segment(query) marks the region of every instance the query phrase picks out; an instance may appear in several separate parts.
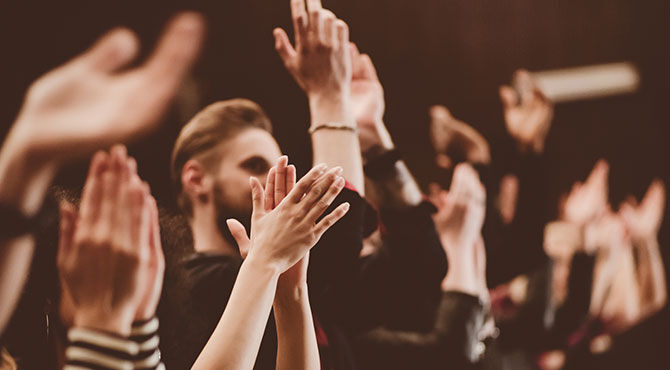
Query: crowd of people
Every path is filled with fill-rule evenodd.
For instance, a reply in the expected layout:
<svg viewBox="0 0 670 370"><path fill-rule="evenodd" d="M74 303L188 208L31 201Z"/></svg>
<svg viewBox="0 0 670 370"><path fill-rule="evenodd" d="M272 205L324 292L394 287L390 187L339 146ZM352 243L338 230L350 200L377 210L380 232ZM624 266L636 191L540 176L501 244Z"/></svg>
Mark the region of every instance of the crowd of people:
<svg viewBox="0 0 670 370"><path fill-rule="evenodd" d="M411 174L384 123L384 91L371 58L352 43L347 24L315 0L290 0L294 40L281 27L274 30L276 53L309 101L313 166L301 178L273 136L271 120L257 103L241 98L208 104L182 127L169 160L179 214L159 206L125 146L156 129L199 54L206 30L202 16L189 11L173 17L145 62L133 64L140 51L136 37L129 29L112 29L85 52L33 82L0 152L0 325L1 369L358 369L524 369L667 368L661 347L667 315L666 275L658 239L666 203L665 183L655 179L641 201L631 198L616 208L608 202L609 164L600 159L588 177L566 193L551 221L535 212L546 196L542 172L544 147L553 120L553 106L527 71L520 69L500 91L506 129L517 156L514 171L497 178L490 169L501 162L492 156L486 137L441 106L428 107L436 164L449 175L448 184L433 184L424 192ZM507 281L490 286L487 266L496 265L496 251L529 251L541 258L529 268L510 267ZM80 190L51 187L57 172L70 161L91 158L85 186ZM532 259L520 252L517 260Z"/></svg>

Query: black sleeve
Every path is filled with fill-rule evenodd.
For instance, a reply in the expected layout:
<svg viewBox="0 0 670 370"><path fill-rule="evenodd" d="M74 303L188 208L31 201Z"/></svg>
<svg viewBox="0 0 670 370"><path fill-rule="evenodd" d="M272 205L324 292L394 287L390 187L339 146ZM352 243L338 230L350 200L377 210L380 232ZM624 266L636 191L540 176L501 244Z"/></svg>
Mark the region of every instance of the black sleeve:
<svg viewBox="0 0 670 370"><path fill-rule="evenodd" d="M340 295L347 290L342 287L348 285L356 271L361 250L366 216L367 202L355 191L345 188L339 195L324 214L325 215L329 213L344 202L350 203L350 208L346 215L327 231L323 235L311 252L308 273L308 279L310 299L315 310L326 316L330 313L336 314L342 299L347 299Z"/></svg>
<svg viewBox="0 0 670 370"><path fill-rule="evenodd" d="M430 203L426 202L416 206L401 210L384 210L380 212L383 234L383 246L372 255L358 259L356 271L350 277L346 277L339 288L344 290L336 294L344 300L339 303L337 320L351 332L361 332L382 325L396 329L427 330L433 325L433 320L441 295L440 284L446 273L446 258L431 217L434 208Z"/></svg>
<svg viewBox="0 0 670 370"><path fill-rule="evenodd" d="M559 341L563 344L567 341L567 337L573 332L585 321L588 316L591 296L595 258L584 253L576 253L572 259L568 283L568 293L565 301L556 311L555 318L553 324L549 329L549 337Z"/></svg>
<svg viewBox="0 0 670 370"><path fill-rule="evenodd" d="M477 297L457 292L444 292L438 311L438 315L432 330L428 332L414 332L394 331L382 328L376 329L357 338L355 345L361 362L361 368L406 369L466 369L474 365L478 357L476 348L479 342L478 335L484 321L483 307Z"/></svg>
<svg viewBox="0 0 670 370"><path fill-rule="evenodd" d="M495 193L490 193L487 199L487 217L483 232L484 238L487 243L487 260L498 262L487 269L487 280L492 287L510 280L520 274L526 273L540 266L544 260L544 254L542 248L544 227L550 216L546 208L547 200L547 186L544 175L547 165L546 156L528 153L517 155L513 166L509 168L507 173L515 174L519 180L519 188L515 216L513 222L508 225L503 225L495 202L498 195L498 184L489 184L488 189L496 189ZM524 258L517 258L513 256L524 256Z"/></svg>

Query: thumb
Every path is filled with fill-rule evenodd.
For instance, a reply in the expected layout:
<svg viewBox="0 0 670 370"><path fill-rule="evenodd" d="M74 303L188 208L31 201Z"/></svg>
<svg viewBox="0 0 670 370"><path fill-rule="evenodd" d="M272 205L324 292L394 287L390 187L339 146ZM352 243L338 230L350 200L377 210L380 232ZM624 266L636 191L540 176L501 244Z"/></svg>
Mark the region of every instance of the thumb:
<svg viewBox="0 0 670 370"><path fill-rule="evenodd" d="M275 48L280 57L284 63L285 66L288 67L291 60L296 56L296 52L291 44L287 35L285 31L281 28L276 28L273 32L275 40Z"/></svg>
<svg viewBox="0 0 670 370"><path fill-rule="evenodd" d="M513 107L517 105L518 99L517 93L512 87L508 86L501 86L499 90L500 97L503 104L505 108L509 108Z"/></svg>
<svg viewBox="0 0 670 370"><path fill-rule="evenodd" d="M237 243L242 257L245 258L248 254L251 244L250 240L248 236L245 228L238 220L234 219L227 219L226 223L233 237Z"/></svg>
<svg viewBox="0 0 670 370"><path fill-rule="evenodd" d="M88 51L81 55L81 60L88 64L96 70L107 72L112 72L130 63L135 57L139 50L139 42L136 35L131 31L124 28L118 28L101 37Z"/></svg>

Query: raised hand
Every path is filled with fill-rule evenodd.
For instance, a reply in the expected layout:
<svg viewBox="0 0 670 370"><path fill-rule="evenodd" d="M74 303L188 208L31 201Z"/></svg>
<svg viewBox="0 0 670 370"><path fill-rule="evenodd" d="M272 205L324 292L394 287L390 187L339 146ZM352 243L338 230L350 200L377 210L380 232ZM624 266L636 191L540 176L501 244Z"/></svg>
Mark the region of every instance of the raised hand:
<svg viewBox="0 0 670 370"><path fill-rule="evenodd" d="M445 248L468 248L473 246L479 237L484 220L486 203L486 192L478 177L477 173L469 164L459 164L455 169L450 190L441 192L438 197L438 212L433 216L437 229L443 241L447 241Z"/></svg>
<svg viewBox="0 0 670 370"><path fill-rule="evenodd" d="M291 7L295 39L295 49L291 44L285 31L278 27L274 31L276 49L286 68L309 97L325 97L330 98L334 96L348 98L351 81L352 71L351 61L349 53L349 32L347 24L336 17L331 11L323 9L320 0L307 0L307 9L305 5L305 0L291 0Z"/></svg>
<svg viewBox="0 0 670 370"><path fill-rule="evenodd" d="M256 178L250 178L253 200L253 208L250 245L246 235L236 221L228 220L228 226L239 245L249 245L247 258L259 259L263 265L271 267L281 273L296 265L316 243L324 232L338 221L349 210L349 203L344 203L316 223L328 207L343 188L345 183L339 168L334 168L326 172L324 164L315 167L296 184L287 196L279 201L274 209L270 210L262 186ZM281 193L276 193L281 197Z"/></svg>
<svg viewBox="0 0 670 370"><path fill-rule="evenodd" d="M500 97L503 104L506 127L509 134L518 142L521 147L540 153L544 150L545 140L550 129L553 116L553 103L546 97L528 71L524 70L517 70L514 75L513 81L514 87L508 86L500 86Z"/></svg>
<svg viewBox="0 0 670 370"><path fill-rule="evenodd" d="M563 206L563 217L566 221L571 222L581 227L601 216L609 209L608 196L608 186L609 164L604 160L600 160L596 164L585 183L579 182L575 183Z"/></svg>
<svg viewBox="0 0 670 370"><path fill-rule="evenodd" d="M660 180L654 180L648 189L642 201L639 205L632 199L623 203L620 209L620 213L633 239L640 240L648 240L656 238L661 225L666 204L666 193L664 183Z"/></svg>
<svg viewBox="0 0 670 370"><path fill-rule="evenodd" d="M31 86L10 137L12 143L18 142L25 146L33 158L49 159L79 156L110 146L114 143L128 141L155 128L197 56L203 34L203 19L195 13L182 13L173 19L168 25L154 52L144 64L136 68L126 69L139 53L138 40L132 32L126 29L115 29L104 36L89 50L43 76Z"/></svg>
<svg viewBox="0 0 670 370"><path fill-rule="evenodd" d="M481 275L485 268L485 261L483 253L483 241L481 241L481 230L484 221L486 200L486 195L484 187L481 183L475 170L469 164L459 164L455 168L450 190L437 193L435 197L438 211L433 217L449 262L449 270L442 284L443 290L459 290L475 296L482 295L485 278Z"/></svg>
<svg viewBox="0 0 670 370"><path fill-rule="evenodd" d="M471 126L466 123L455 118L445 106L437 105L430 108L430 116L431 120L430 129L431 140L436 153L436 162L439 167L444 168L452 168L458 158L450 158L448 153L453 153L452 146L458 147L462 152L457 154L464 156L463 160L470 162L487 164L491 161L489 146L485 138Z"/></svg>
<svg viewBox="0 0 670 370"><path fill-rule="evenodd" d="M100 152L93 159L78 214L70 205L62 206L61 228L57 261L63 287L74 306L73 325L125 335L129 334L134 319L153 315L157 303L155 279L163 279L157 272L164 262L157 243L155 204L149 193L148 185L143 184L135 172L135 162L127 158L124 148L118 146L112 149L111 155Z"/></svg>

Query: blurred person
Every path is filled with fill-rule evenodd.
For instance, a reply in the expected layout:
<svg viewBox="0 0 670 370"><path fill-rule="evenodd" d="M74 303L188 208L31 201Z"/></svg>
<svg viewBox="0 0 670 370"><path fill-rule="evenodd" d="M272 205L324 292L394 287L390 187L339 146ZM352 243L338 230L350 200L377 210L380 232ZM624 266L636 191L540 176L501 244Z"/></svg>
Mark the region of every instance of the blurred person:
<svg viewBox="0 0 670 370"><path fill-rule="evenodd" d="M501 86L500 93L506 130L509 136L502 139L503 146L509 147L512 154L509 158L501 153L491 153L490 145L484 137L471 126L453 117L447 108L440 106L431 107L431 138L436 154L436 164L444 170L447 177L455 164L465 162L475 165L490 196L483 234L487 244L487 255L490 260L505 260L505 263L492 266L487 273L489 282L494 286L510 280L521 271L529 271L541 265L544 257L537 246L541 245L544 225L548 220L548 213L544 206L546 197L544 148L553 117L553 105L543 93L528 71L518 69L513 76L513 86ZM507 260L506 256L512 252L526 255L525 259ZM439 185L431 185L431 192L439 191ZM448 184L447 180L441 182Z"/></svg>
<svg viewBox="0 0 670 370"><path fill-rule="evenodd" d="M189 367L215 328L228 301L242 262L235 240L225 221L234 217L248 230L252 208L251 197L246 183L251 175L265 182L271 165L281 157L281 150L270 133L270 121L258 105L247 100L235 99L210 105L195 116L181 131L173 150L172 169L180 207L187 217L192 232L194 252L179 261L185 286L167 287L171 294L182 295L174 301L182 301L189 328L184 328L187 333L161 345L167 348L181 348L181 351L165 351L168 366ZM326 233L310 257L308 272L309 287L323 367L350 368L353 363L344 334L338 326L342 321L340 306L350 303L349 294L345 288L353 276L361 249L365 210L363 172L350 92L352 70L347 25L321 6L320 1L293 0L291 6L295 35L295 47L291 45L285 32L279 29L274 30L276 49L284 64L308 97L312 119L309 131L312 138L314 165L323 163L341 172L330 175L344 177L348 185L331 205L333 209L346 202L352 207L344 218ZM256 368L274 368L277 356L275 318L271 315L256 363ZM278 177L287 161L283 158L275 175L275 184L285 183ZM295 167L289 166L289 171L295 174Z"/></svg>
<svg viewBox="0 0 670 370"><path fill-rule="evenodd" d="M460 164L455 168L451 190L440 192L437 204L438 211L434 216L436 226L450 266L441 283L441 298L434 321L428 330L400 331L381 326L356 338L356 346L362 369L405 369L409 368L432 369L457 368L462 369L474 367L481 354L480 334L484 324L485 310L484 305L488 300L488 289L486 285L484 245L480 235L485 213L485 191L474 169L466 164Z"/></svg>
<svg viewBox="0 0 670 370"><path fill-rule="evenodd" d="M119 141L132 141L155 128L177 90L181 81L195 61L203 35L203 19L196 13L181 13L169 23L155 50L143 64L134 68L124 68L133 61L139 52L139 46L135 35L127 29L116 29L101 38L91 49L40 78L28 90L24 104L3 145L0 154L0 199L2 219L7 221L2 227L0 239L0 330L3 334L3 341L21 362L20 366L30 367L37 363L36 367L45 368L44 361L50 356L29 356L26 348L12 348L14 336L7 338L5 329L24 285L35 248L35 235L40 233L45 217L40 211L49 185L60 167L69 160L83 157L98 149ZM48 255L52 252L40 250L36 253ZM55 266L53 260L46 265ZM153 94L145 94L149 88ZM41 305L46 305L42 296Z"/></svg>

